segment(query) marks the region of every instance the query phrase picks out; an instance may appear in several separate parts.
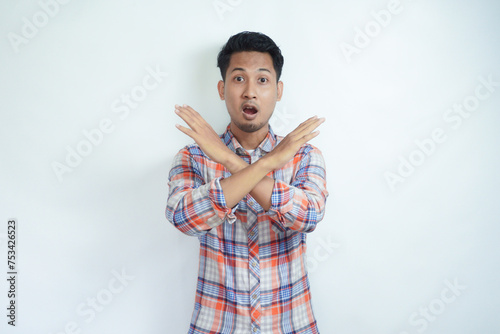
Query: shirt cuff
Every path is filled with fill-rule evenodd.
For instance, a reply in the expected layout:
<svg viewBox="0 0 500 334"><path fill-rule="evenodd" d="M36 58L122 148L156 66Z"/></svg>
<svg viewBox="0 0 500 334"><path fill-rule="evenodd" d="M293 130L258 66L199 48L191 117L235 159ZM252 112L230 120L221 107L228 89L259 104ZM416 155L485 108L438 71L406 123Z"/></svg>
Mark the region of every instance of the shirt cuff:
<svg viewBox="0 0 500 334"><path fill-rule="evenodd" d="M274 186L272 191L271 200L271 206L266 214L276 223L273 228L277 233L286 231L286 228L294 224L291 222L285 223L286 221L284 215L292 210L294 205L293 206L294 189L284 182L280 180L275 180Z"/></svg>
<svg viewBox="0 0 500 334"><path fill-rule="evenodd" d="M233 208L228 208L226 202L220 182L224 177L220 177L211 180L210 184L209 193L209 198L212 205L218 217L222 220L227 222L231 224L236 221L236 217L234 213L237 210L239 203Z"/></svg>

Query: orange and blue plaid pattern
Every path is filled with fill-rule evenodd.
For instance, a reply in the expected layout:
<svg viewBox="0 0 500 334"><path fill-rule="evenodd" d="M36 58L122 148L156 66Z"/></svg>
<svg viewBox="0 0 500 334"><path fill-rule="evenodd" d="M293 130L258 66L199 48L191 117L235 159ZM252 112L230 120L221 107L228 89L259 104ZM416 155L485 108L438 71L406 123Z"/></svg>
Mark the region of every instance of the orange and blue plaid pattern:
<svg viewBox="0 0 500 334"><path fill-rule="evenodd" d="M319 333L312 308L311 297L306 265L306 233L313 231L323 216L327 196L324 160L320 151L310 144L303 145L290 162L280 169L269 174L275 181L271 199L271 208L266 212L249 194L233 208L228 208L219 181L232 175L223 166L209 159L196 144L185 146L176 156L169 175L169 194L166 211L167 219L180 231L191 236L197 236L200 242L199 272L195 303L189 334L246 334L250 333L311 334ZM228 147L248 163L252 162L251 156L243 148L232 134L229 127L220 137ZM260 158L270 151L284 138L274 134L270 127L269 133L253 154Z"/></svg>

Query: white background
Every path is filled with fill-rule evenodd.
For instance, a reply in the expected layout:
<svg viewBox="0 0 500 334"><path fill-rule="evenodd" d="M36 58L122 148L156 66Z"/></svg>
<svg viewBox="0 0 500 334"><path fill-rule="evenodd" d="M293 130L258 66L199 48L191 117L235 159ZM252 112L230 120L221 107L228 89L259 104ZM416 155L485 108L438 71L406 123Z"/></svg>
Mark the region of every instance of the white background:
<svg viewBox="0 0 500 334"><path fill-rule="evenodd" d="M174 104L190 104L210 122L218 133L230 122L223 102L218 99L216 57L220 48L231 35L244 30L262 31L274 39L284 52L284 94L272 121L277 133L286 134L307 117L317 114L328 119L312 143L324 151L330 195L324 219L309 237L309 265L314 307L321 334L499 333L499 204L500 48L500 5L494 1L458 1L402 0L383 26L374 19L391 1L163 1L73 1L51 8L52 16L43 13L39 1L0 2L0 190L0 268L1 333L187 333L194 301L198 259L198 241L177 231L164 217L167 190L167 176L174 154L191 140L175 129ZM17 327L7 326L7 219L18 219L18 244ZM168 73L128 115L115 110L123 94L139 93L148 68ZM65 164L69 150L79 147L89 153L57 179L53 163ZM106 118L113 128L89 148L84 132L94 130ZM461 123L447 110L465 102L479 102ZM385 177L405 170L401 161L412 159L416 166L391 184ZM488 98L474 100L475 88L490 77L498 85L478 90ZM441 143L428 144L435 130L441 131ZM341 50L349 43L358 52L348 55ZM122 285L114 278L119 272L128 277ZM97 300L99 311L92 315L91 299ZM428 142L426 155L415 142ZM358 31L367 29L371 35L363 40ZM27 21L40 26L30 31Z"/></svg>

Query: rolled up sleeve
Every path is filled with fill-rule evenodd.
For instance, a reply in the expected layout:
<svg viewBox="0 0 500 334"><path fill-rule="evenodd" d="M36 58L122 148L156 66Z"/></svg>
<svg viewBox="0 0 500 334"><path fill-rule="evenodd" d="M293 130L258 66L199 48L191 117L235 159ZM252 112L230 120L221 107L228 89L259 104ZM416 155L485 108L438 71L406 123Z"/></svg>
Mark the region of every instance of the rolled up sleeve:
<svg viewBox="0 0 500 334"><path fill-rule="evenodd" d="M196 236L202 235L226 221L229 223L235 222L236 218L234 214L236 207L231 209L227 207L220 183L221 178L215 178L206 183L202 174L201 167L190 154L189 150L185 148L175 156L169 176L169 193L166 210L166 217L176 228L187 235Z"/></svg>
<svg viewBox="0 0 500 334"><path fill-rule="evenodd" d="M326 188L326 176L324 159L320 151L315 147L308 145L295 156L294 161L297 161L298 167L289 184L281 180L275 180L271 198L271 206L267 213L273 221L275 231L279 233L288 229L300 232L310 232L314 230L319 222L323 219L328 192Z"/></svg>

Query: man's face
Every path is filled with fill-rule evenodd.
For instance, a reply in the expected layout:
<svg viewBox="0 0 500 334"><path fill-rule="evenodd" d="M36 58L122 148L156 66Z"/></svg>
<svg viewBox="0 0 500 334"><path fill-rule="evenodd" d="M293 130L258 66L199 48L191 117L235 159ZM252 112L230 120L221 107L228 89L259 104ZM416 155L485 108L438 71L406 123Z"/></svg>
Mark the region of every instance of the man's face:
<svg viewBox="0 0 500 334"><path fill-rule="evenodd" d="M231 129L239 132L252 133L260 130L267 133L268 129L268 122L274 110L276 102L280 100L282 95L283 85L281 81L277 83L276 73L274 69L272 58L268 53L257 52L253 51L249 52L244 51L232 54L228 68L225 77L225 81L218 82L218 90L221 99L225 101L231 120Z"/></svg>

